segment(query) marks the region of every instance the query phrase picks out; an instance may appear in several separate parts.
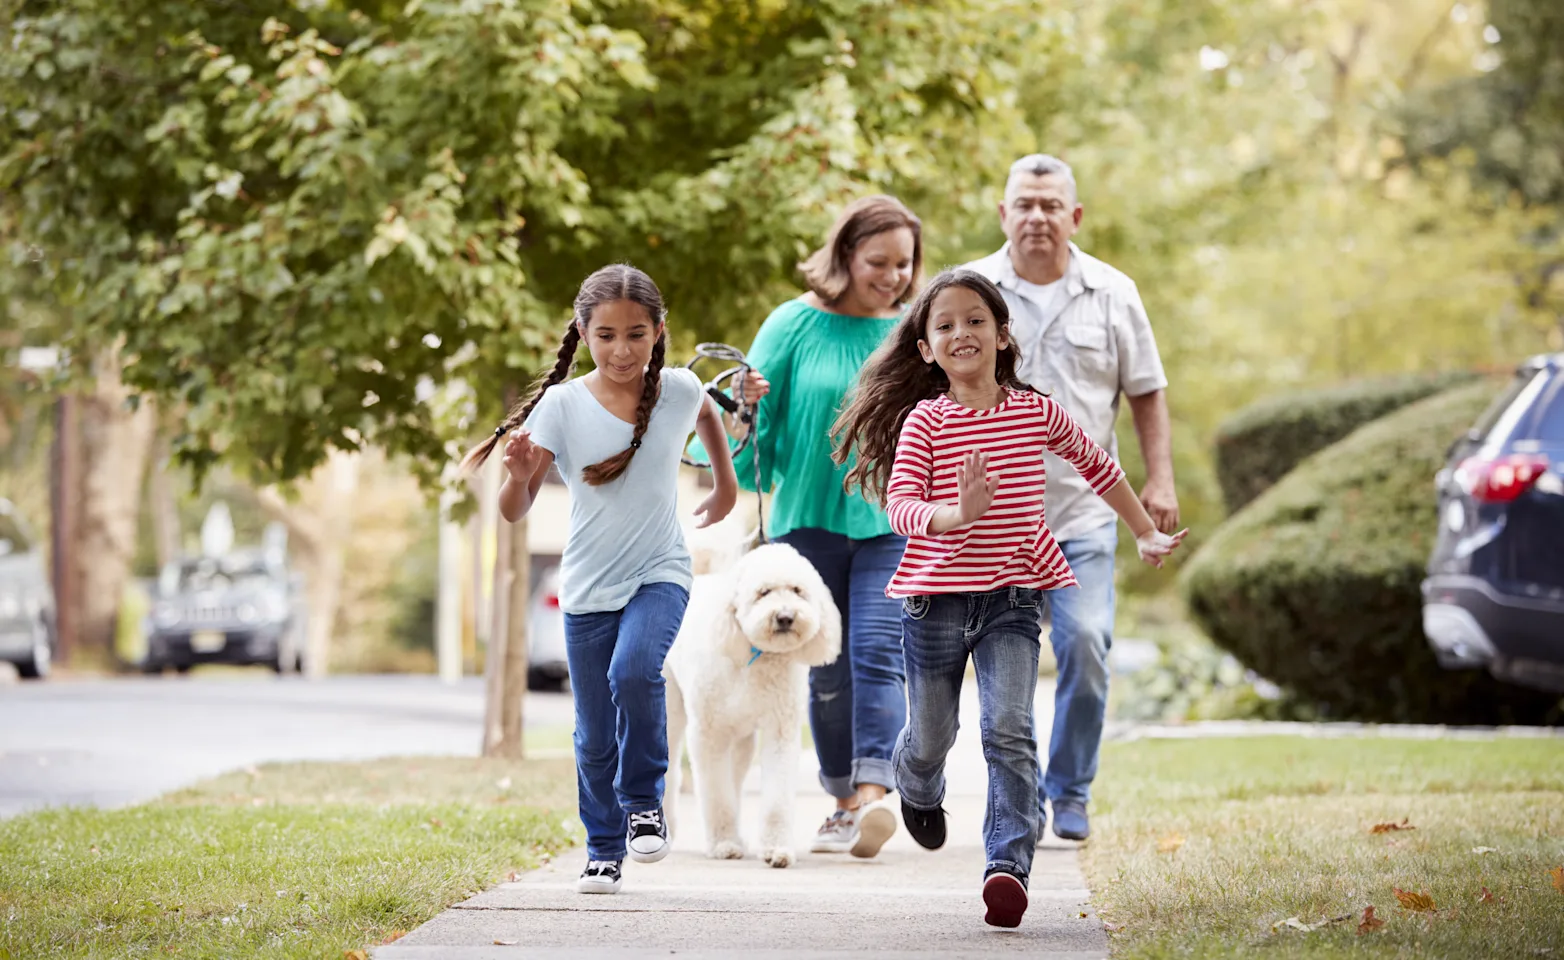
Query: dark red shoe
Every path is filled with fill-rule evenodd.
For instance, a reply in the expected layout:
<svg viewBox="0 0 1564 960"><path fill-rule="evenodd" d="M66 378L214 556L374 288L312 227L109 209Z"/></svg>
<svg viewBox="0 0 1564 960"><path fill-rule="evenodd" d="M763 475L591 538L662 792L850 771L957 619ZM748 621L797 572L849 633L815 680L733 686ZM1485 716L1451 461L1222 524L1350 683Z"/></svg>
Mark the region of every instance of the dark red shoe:
<svg viewBox="0 0 1564 960"><path fill-rule="evenodd" d="M990 925L1006 928L1018 927L1028 905L1028 896L1025 886L1017 877L1002 871L997 871L986 878L983 888L983 899L987 908L985 922Z"/></svg>

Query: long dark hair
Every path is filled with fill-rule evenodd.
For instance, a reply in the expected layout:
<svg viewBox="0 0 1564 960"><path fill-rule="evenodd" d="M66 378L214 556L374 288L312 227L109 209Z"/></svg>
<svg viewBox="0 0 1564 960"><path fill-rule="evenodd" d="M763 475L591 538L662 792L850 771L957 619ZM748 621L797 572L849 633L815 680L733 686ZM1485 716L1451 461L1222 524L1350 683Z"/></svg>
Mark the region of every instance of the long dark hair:
<svg viewBox="0 0 1564 960"><path fill-rule="evenodd" d="M1009 312L1000 290L984 276L969 270L957 269L942 272L921 292L889 336L867 362L847 403L832 428L833 460L841 466L856 451L856 461L845 478L844 489L860 488L866 497L883 504L900 432L906 419L918 402L939 396L950 389L949 378L936 363L924 361L917 342L928 339L926 330L934 301L941 292L957 285L976 292L993 315L1000 332L1008 333ZM1021 356L1013 339L996 356L996 379L1000 385L1013 389L1034 390L1017 376Z"/></svg>
<svg viewBox="0 0 1564 960"><path fill-rule="evenodd" d="M921 280L922 256L921 221L900 201L888 195L870 195L854 201L843 210L829 231L824 245L798 266L811 290L827 305L835 305L845 296L851 281L850 264L854 252L860 244L871 237L890 230L906 228L913 234L914 248L910 282L895 300L896 305L903 304L913 296Z"/></svg>
<svg viewBox="0 0 1564 960"><path fill-rule="evenodd" d="M567 379L574 366L574 359L583 334L596 307L616 300L627 300L642 307L659 330L645 375L631 443L624 450L583 470L583 478L591 485L603 485L619 477L626 469L640 446L658 397L666 350L665 305L657 286L645 272L627 264L614 264L595 271L582 284L574 300L572 317L561 339L553 369L535 382L529 396L515 405L493 434L473 448L462 461L461 470L471 472L483 464L504 436L524 423L548 388Z"/></svg>

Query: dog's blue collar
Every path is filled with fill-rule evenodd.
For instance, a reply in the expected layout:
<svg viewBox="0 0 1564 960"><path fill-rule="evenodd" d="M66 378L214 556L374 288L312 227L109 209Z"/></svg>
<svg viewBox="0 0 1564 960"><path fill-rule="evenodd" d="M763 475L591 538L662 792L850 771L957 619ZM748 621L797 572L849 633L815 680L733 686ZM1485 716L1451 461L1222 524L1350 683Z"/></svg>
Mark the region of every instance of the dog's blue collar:
<svg viewBox="0 0 1564 960"><path fill-rule="evenodd" d="M752 655L746 666L752 665L763 653L761 649L752 645L751 650Z"/></svg>

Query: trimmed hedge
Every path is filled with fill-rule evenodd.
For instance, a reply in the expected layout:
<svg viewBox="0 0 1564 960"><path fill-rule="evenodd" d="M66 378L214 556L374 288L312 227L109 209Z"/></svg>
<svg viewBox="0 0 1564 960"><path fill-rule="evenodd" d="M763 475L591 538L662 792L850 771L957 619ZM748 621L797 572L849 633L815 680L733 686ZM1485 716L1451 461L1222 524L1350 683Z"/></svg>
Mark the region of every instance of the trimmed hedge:
<svg viewBox="0 0 1564 960"><path fill-rule="evenodd" d="M1476 374L1466 372L1360 380L1327 388L1284 393L1264 398L1222 422L1215 437L1215 469L1228 513L1232 515L1282 478L1304 459L1347 436L1359 427L1414 402L1471 380Z"/></svg>
<svg viewBox="0 0 1564 960"><path fill-rule="evenodd" d="M1447 671L1439 667L1422 634L1420 585L1439 522L1432 478L1442 465L1449 441L1469 427L1501 386L1487 379L1428 398L1370 424L1309 459L1223 525L1195 556L1180 580L1192 614L1213 640L1261 675L1322 706L1334 717L1396 722L1487 723L1557 722L1558 698L1499 683L1482 671Z"/></svg>

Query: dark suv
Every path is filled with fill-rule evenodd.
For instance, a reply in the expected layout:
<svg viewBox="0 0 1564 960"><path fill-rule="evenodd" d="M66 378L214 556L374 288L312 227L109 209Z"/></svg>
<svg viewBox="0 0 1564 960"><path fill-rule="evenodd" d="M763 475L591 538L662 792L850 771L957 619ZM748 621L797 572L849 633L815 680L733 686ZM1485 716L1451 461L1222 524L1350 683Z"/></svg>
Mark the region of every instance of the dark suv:
<svg viewBox="0 0 1564 960"><path fill-rule="evenodd" d="M1521 365L1511 386L1495 400L1470 431L1452 445L1446 466L1438 473L1439 533L1423 586L1424 631L1442 666L1449 668L1485 667L1498 679L1546 690L1564 692L1564 353L1536 357Z"/></svg>
<svg viewBox="0 0 1564 960"><path fill-rule="evenodd" d="M306 613L301 582L291 573L282 557L259 549L235 550L221 557L197 557L171 563L161 572L149 623L143 672L158 673L170 665L183 673L198 663L267 664L279 673L291 670L304 672Z"/></svg>

